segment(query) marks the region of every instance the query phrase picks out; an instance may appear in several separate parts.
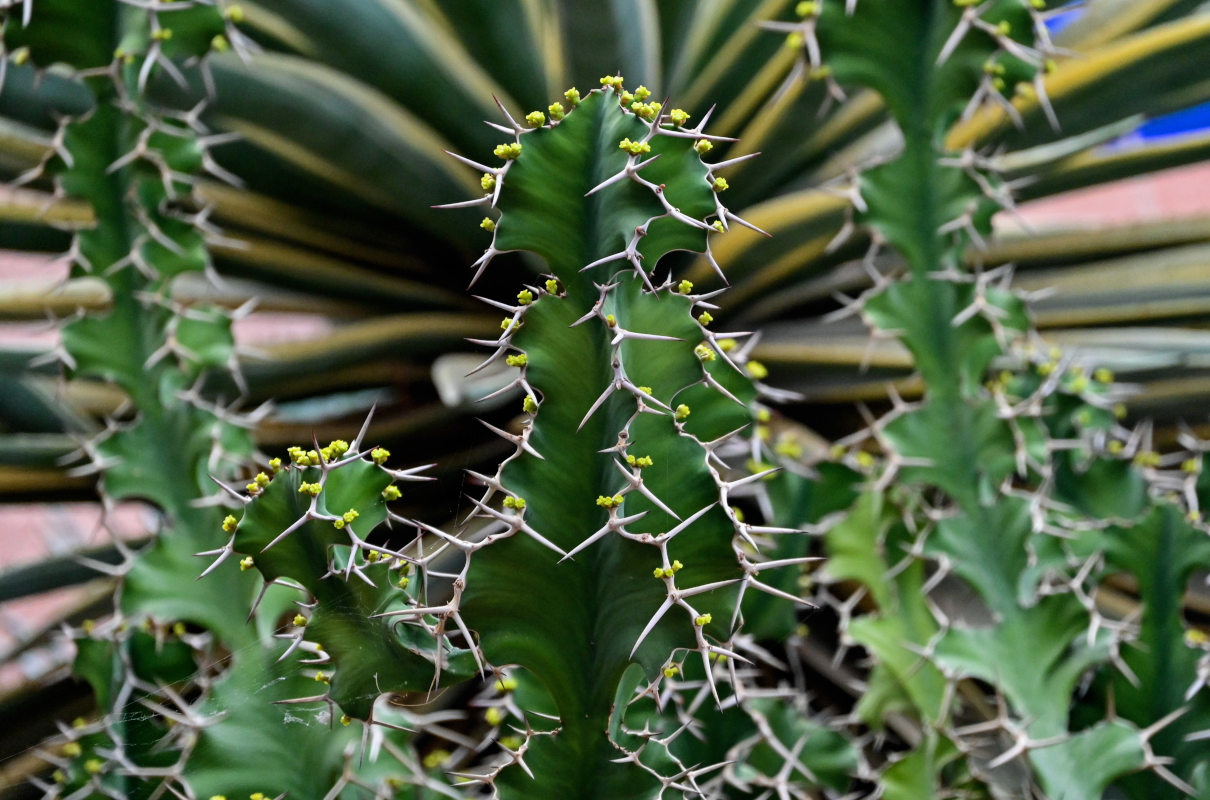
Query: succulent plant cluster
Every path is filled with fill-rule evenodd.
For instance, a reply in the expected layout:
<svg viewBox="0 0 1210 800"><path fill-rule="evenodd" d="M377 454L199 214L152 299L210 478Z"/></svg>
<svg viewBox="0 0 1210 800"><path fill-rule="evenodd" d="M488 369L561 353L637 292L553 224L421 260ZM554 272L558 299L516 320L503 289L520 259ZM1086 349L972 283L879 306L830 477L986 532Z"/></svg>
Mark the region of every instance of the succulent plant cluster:
<svg viewBox="0 0 1210 800"><path fill-rule="evenodd" d="M10 7L2 33L14 80L65 81L45 115L59 120L53 147L27 176L91 207L96 225L73 231L72 277L104 281L110 308L64 319L58 357L67 375L112 382L130 402L80 450L108 502L134 498L156 506L164 528L145 550L122 550L114 615L75 628L76 672L92 685L99 714L62 727L36 784L48 798L524 798L1103 797L1205 796L1210 790L1209 639L1181 613L1181 596L1193 573L1210 567L1208 445L1191 434L1160 455L1145 424L1127 427L1113 374L1042 340L1012 270L987 257L994 214L1013 211L1017 176L984 142L996 131L1062 123L1047 94L1063 52L1052 44L1041 0L822 0L760 5L765 24L741 45L768 58L771 75L793 62L776 103L809 96L886 111L892 148L847 167L847 181L805 228L828 216L838 229L808 232L824 253L856 252L860 291L838 310L907 352L923 391L870 411L859 431L828 445L771 406L794 397L773 387L751 331L719 332L727 270L711 252L783 247L722 204L752 178L752 154L672 102L613 73L522 117L499 100L501 144L453 157L476 173L432 167L439 186L478 188L447 206L451 227L477 216L491 243L471 268L480 301L502 317L479 367L516 416L486 427L506 445L494 469L467 472L469 513L442 526L403 512L429 467L397 464L367 422L355 437L296 444L273 456L256 451L250 431L266 412L240 410L246 385L231 330L241 312L180 299L181 274L213 275L212 255L225 241L211 222L202 177L239 181L212 157L211 99L181 110L180 92L230 90L227 50L245 51L244 8L196 2L90 4L86 36L64 42ZM246 12L286 42L306 27L255 3ZM71 16L81 8L48 0L33 13ZM433 115L467 117L456 101Z"/></svg>

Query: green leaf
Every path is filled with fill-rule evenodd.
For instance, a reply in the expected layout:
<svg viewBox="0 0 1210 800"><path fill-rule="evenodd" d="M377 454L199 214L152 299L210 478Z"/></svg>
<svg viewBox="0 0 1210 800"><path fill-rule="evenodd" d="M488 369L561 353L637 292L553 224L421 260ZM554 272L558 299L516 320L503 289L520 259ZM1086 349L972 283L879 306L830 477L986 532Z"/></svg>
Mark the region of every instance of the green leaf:
<svg viewBox="0 0 1210 800"><path fill-rule="evenodd" d="M407 593L395 583L403 573L393 569L392 558L369 562L359 549L350 553L350 530L365 538L387 518L387 507L382 491L393 482L390 473L376 464L358 457L328 471L312 517L311 495L300 491L304 483L318 483L322 472L317 468L290 468L278 473L248 506L238 522L233 546L237 552L248 555L267 582L286 577L307 589L316 605L306 624L305 638L321 645L330 656L336 673L331 678L330 696L350 717L369 719L375 701L382 692L427 691L442 682L463 680L474 672L474 663L468 652L446 652L432 635L423 635L418 627L396 626L392 617L379 615L404 612L416 597L417 587ZM356 566L358 574L340 574L345 566ZM332 519L340 517L340 528Z"/></svg>
<svg viewBox="0 0 1210 800"><path fill-rule="evenodd" d="M1204 728L1210 711L1210 700L1202 690L1188 697L1189 689L1196 684L1205 651L1186 640L1186 628L1182 621L1182 595L1194 571L1210 568L1210 537L1189 525L1178 508L1166 505L1155 508L1135 525L1110 528L1104 538L1109 569L1131 573L1138 581L1142 611L1137 640L1122 652L1123 661L1135 680L1128 679L1123 670L1116 671L1109 681L1119 716L1141 727L1148 727L1181 708L1185 715L1164 726L1149 740L1156 753L1176 759L1169 769L1188 782L1196 770L1210 761L1203 747L1185 737ZM1182 794L1175 787L1158 788L1153 781L1134 780L1123 783L1135 797L1178 797Z"/></svg>

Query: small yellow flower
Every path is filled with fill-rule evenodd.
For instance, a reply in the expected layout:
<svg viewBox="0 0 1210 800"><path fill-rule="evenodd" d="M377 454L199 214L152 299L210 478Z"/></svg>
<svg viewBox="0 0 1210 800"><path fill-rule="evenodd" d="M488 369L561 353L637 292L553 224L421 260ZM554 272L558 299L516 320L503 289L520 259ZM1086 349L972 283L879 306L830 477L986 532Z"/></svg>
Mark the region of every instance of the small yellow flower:
<svg viewBox="0 0 1210 800"><path fill-rule="evenodd" d="M645 142L637 142L631 141L628 137L621 140L618 147L632 155L639 155L648 153L652 150L650 144Z"/></svg>
<svg viewBox="0 0 1210 800"><path fill-rule="evenodd" d="M432 751L425 756L422 762L425 769L434 769L441 766L450 758L451 754L447 751L442 749Z"/></svg>

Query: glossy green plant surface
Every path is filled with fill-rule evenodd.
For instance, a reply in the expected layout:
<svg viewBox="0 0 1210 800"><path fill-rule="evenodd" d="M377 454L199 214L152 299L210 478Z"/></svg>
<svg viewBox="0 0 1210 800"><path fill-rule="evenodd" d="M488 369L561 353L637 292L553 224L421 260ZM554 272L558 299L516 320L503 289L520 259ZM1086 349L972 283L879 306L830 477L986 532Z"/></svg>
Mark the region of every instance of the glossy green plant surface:
<svg viewBox="0 0 1210 800"><path fill-rule="evenodd" d="M1183 592L1193 563L1206 564L1196 493L1165 497L1174 477L1155 470L1162 462L1117 422L1119 391L1109 370L1090 368L1038 342L1023 294L1012 290L1010 270L981 265L993 213L1011 204L1008 188L993 161L975 148L957 149L945 134L982 103L1009 109L1014 96L1047 108L1041 77L1052 55L1037 4L1015 0L982 4L861 2L854 7L839 3L803 3L801 23L776 26L802 44L813 69L844 87L865 86L882 96L902 138L898 153L857 173L851 216L872 244L865 260L874 284L848 306L878 335L902 342L924 387L919 403L893 398L890 410L849 443L867 441L865 457L873 478L846 518L826 530L824 577L832 587L857 581L873 606L860 616L839 601L841 641L861 646L873 660L868 689L854 708L860 720L878 729L897 713L908 713L918 724L914 785L899 784L890 767L881 772L886 797L911 797L982 785L994 791L1042 791L1048 797L1097 798L1112 784L1138 797L1205 791L1205 763L1181 742L1180 726L1166 734L1167 753L1155 747L1162 732L1200 712L1197 642L1185 639L1175 599ZM1136 630L1096 603L1102 582L1118 568L1140 575L1144 623ZM1108 694L1144 684L1131 664L1153 677L1161 669L1173 690L1125 713L1104 691L1088 692L1090 680L1114 685ZM876 266L881 248L897 250L907 268L900 274L881 274ZM1198 458L1185 462L1186 477L1201 472ZM888 43L886 49L871 50L871 37ZM1192 561L1172 562L1178 549ZM1130 567L1114 553L1131 552ZM1141 552L1139 538L1155 542Z"/></svg>
<svg viewBox="0 0 1210 800"><path fill-rule="evenodd" d="M99 711L55 740L41 784L48 797L667 797L1175 796L1206 793L1206 639L1184 587L1209 564L1203 441L1176 431L1163 379L1205 347L1194 331L1175 331L1201 308L1198 223L1144 227L1090 243L1063 231L1021 241L991 225L1018 200L1198 159L1205 142L1109 154L1095 148L1134 127L1133 114L1175 108L1205 93L1204 75L1187 65L1210 34L1187 2L1094 3L1085 22L1050 43L1045 2L904 0L792 2L570 4L262 1L245 6L97 4L79 18L72 4L42 0L29 23L10 8L3 33L11 79L0 97L0 168L31 186L0 202L0 234L35 243L40 222L73 227L71 292L44 300L66 317L58 356L72 385L111 390L104 423L40 400L45 375L20 364L20 388L0 411L55 436L4 448L3 464L52 463L67 429L79 435L106 502L140 498L160 512L164 529L143 552L119 552L117 614L77 629L77 673L92 685ZM358 319L320 341L279 347L263 362L238 353L231 329L252 294L272 308ZM874 399L859 426L790 411L845 437L830 445L764 403L790 399L765 380L831 399ZM1100 362L1144 378L1179 449L1160 455L1149 426L1125 427L1127 391ZM439 378L452 407L424 407L429 360L473 337L491 353L471 375ZM405 488L436 449L439 476L468 463L470 517L445 524L435 485ZM316 431L379 402L375 423L321 448ZM495 451L457 433L470 396L481 397ZM277 394L283 410L243 414L241 402ZM624 66L653 89L590 77ZM1085 327L1142 320L1169 327L1122 333ZM800 318L826 310L850 319L822 328ZM472 263L475 303L450 264ZM1130 277L1150 304L1108 289ZM214 283L215 271L277 285Z"/></svg>

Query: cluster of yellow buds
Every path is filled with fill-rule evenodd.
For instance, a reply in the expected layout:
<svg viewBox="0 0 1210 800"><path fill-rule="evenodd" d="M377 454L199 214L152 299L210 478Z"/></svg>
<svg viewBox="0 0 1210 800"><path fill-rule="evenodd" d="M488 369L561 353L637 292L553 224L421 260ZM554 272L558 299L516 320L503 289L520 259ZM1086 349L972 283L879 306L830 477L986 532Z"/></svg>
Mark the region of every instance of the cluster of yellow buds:
<svg viewBox="0 0 1210 800"><path fill-rule="evenodd" d="M253 481L247 484L246 488L249 494L255 495L260 494L263 489L269 484L270 480L269 476L261 472L254 477Z"/></svg>
<svg viewBox="0 0 1210 800"><path fill-rule="evenodd" d="M526 508L526 502L524 498L520 497L508 496L503 501L503 507L519 510Z"/></svg>
<svg viewBox="0 0 1210 800"><path fill-rule="evenodd" d="M336 529L343 529L348 524L352 523L360 515L355 509L349 509L339 518L332 523Z"/></svg>
<svg viewBox="0 0 1210 800"><path fill-rule="evenodd" d="M318 451L314 450L307 451L298 446L292 446L287 448L287 452L293 464L304 467L309 466L316 466L320 465L320 457Z"/></svg>
<svg viewBox="0 0 1210 800"><path fill-rule="evenodd" d="M618 494L611 497L602 495L597 497L596 504L597 506L605 508L615 508L620 506L624 500L623 495Z"/></svg>
<svg viewBox="0 0 1210 800"><path fill-rule="evenodd" d="M1134 457L1134 465L1145 468L1157 468L1160 464L1160 457L1159 453L1152 451L1141 451Z"/></svg>
<svg viewBox="0 0 1210 800"><path fill-rule="evenodd" d="M628 137L621 140L618 147L632 155L639 155L648 153L652 150L650 144L646 142L634 142Z"/></svg>
<svg viewBox="0 0 1210 800"><path fill-rule="evenodd" d="M503 143L495 147L493 151L496 156L505 160L511 160L517 158L520 154L522 150L522 144L514 142L512 143Z"/></svg>
<svg viewBox="0 0 1210 800"><path fill-rule="evenodd" d="M662 104L653 102L649 103L634 102L630 104L630 110L643 119L649 121L655 120L658 116L662 108Z"/></svg>
<svg viewBox="0 0 1210 800"><path fill-rule="evenodd" d="M780 435L774 447L774 451L779 455L793 459L797 459L803 457L804 449L801 443L790 433Z"/></svg>
<svg viewBox="0 0 1210 800"><path fill-rule="evenodd" d="M649 456L645 456L637 457L633 455L628 455L626 459L628 464L635 467L642 468L653 466L653 459Z"/></svg>
<svg viewBox="0 0 1210 800"><path fill-rule="evenodd" d="M519 354L517 355L510 355L506 357L506 364L511 367L524 367L527 363L527 354Z"/></svg>
<svg viewBox="0 0 1210 800"><path fill-rule="evenodd" d="M390 501L398 500L401 496L401 490L395 485L393 484L388 486L382 491L382 495L385 500Z"/></svg>
<svg viewBox="0 0 1210 800"><path fill-rule="evenodd" d="M677 573L683 568L683 564L678 560L673 560L671 566L666 568L658 567L653 570L653 577L658 579L667 577L671 577Z"/></svg>

